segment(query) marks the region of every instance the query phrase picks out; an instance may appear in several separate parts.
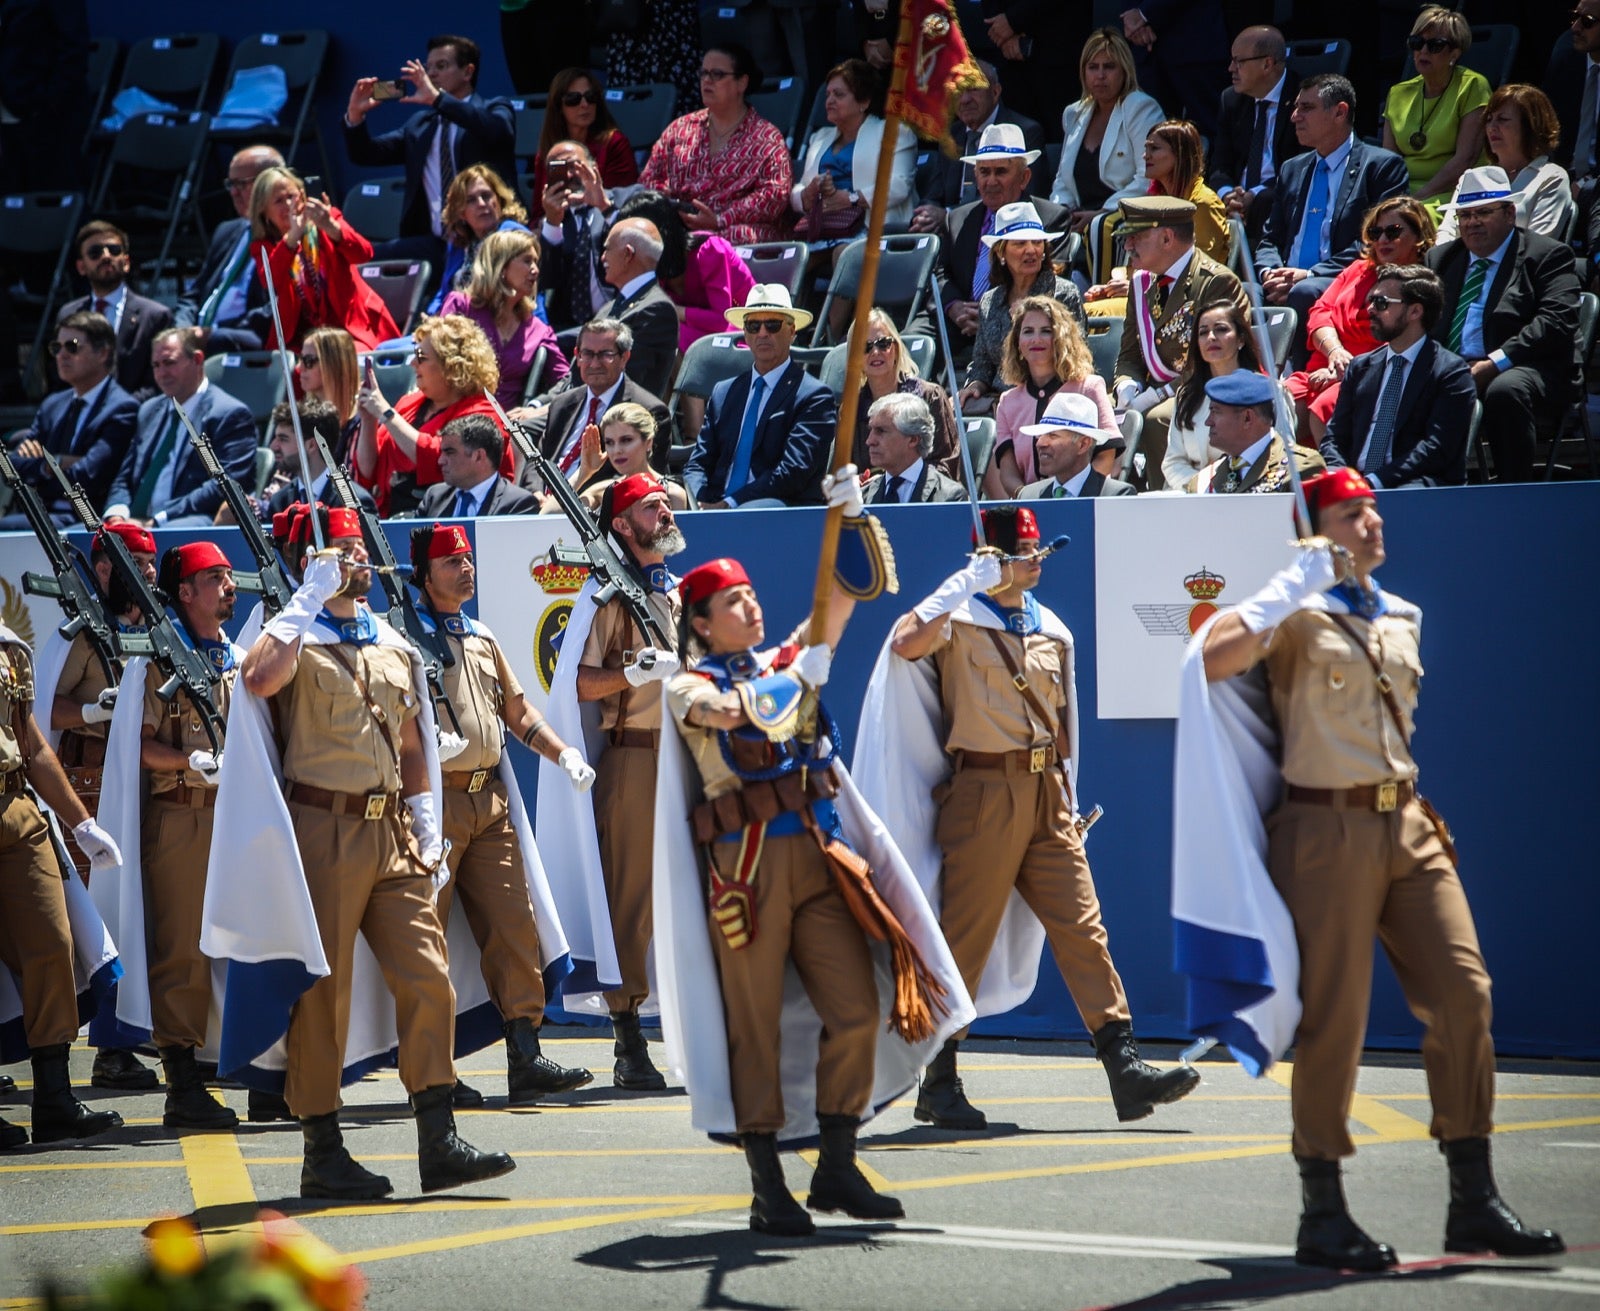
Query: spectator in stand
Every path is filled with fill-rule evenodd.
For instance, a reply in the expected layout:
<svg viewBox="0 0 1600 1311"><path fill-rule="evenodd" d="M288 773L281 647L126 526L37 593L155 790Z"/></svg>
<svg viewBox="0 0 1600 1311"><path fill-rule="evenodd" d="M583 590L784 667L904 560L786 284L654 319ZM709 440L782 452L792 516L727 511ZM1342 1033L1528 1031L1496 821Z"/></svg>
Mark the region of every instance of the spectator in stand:
<svg viewBox="0 0 1600 1311"><path fill-rule="evenodd" d="M279 402L272 411L268 425L268 446L274 455L274 481L278 484L265 497L260 518L266 523L298 501L310 500L330 503L329 474L313 436L321 436L333 450L341 429L336 409L324 399L309 396L295 404L299 415L301 430L306 442L306 478L303 474L290 401ZM373 500L366 488L353 484L356 496L367 509L376 509ZM234 522L224 509L219 513L218 522Z"/></svg>
<svg viewBox="0 0 1600 1311"><path fill-rule="evenodd" d="M364 351L399 335L399 330L381 297L361 277L358 266L374 257L372 244L350 226L327 198L309 198L299 177L289 169L267 168L256 179L251 202L252 261L263 284L262 262L265 255L276 293L287 349L296 349L310 330L330 326L344 328ZM269 325L266 347L278 347L275 325Z"/></svg>
<svg viewBox="0 0 1600 1311"><path fill-rule="evenodd" d="M931 449L925 453L935 468L951 479L962 478L962 465L953 403L947 391L936 382L918 376L917 367L887 312L875 306L869 313L863 368L864 378L858 404L852 461L862 470L876 467L867 449L867 414L872 405L886 396L903 393L919 397L928 408L934 425Z"/></svg>
<svg viewBox="0 0 1600 1311"><path fill-rule="evenodd" d="M1384 110L1383 148L1399 153L1407 167L1410 193L1437 208L1452 191L1463 172L1478 161L1484 143L1484 110L1492 90L1483 76L1459 62L1472 43L1471 26L1461 12L1438 5L1428 5L1418 14L1408 41L1418 75L1390 88Z"/></svg>
<svg viewBox="0 0 1600 1311"><path fill-rule="evenodd" d="M603 493L614 481L638 473L659 481L674 512L698 508L681 478L670 474L664 476L655 469L654 446L658 430L655 417L647 407L631 402L621 402L607 410L597 424L586 427L581 442L581 462L570 476L591 511L598 510ZM554 496L547 496L541 507L541 513L558 513L562 511Z"/></svg>
<svg viewBox="0 0 1600 1311"><path fill-rule="evenodd" d="M345 466L349 464L351 448L360 420L357 402L360 380L357 352L353 338L341 328L318 328L307 334L300 347L297 368L297 378L301 394L307 398L318 398L330 405L337 419L335 434L329 441L336 461Z"/></svg>
<svg viewBox="0 0 1600 1311"><path fill-rule="evenodd" d="M1297 407L1303 440L1320 443L1339 396L1342 381L1352 360L1379 348L1381 342L1373 336L1367 300L1382 266L1416 266L1436 243L1433 218L1426 206L1409 196L1397 196L1376 205L1366 217L1361 255L1339 274L1313 305L1307 320L1306 339L1310 354L1304 368L1291 374L1284 382Z"/></svg>
<svg viewBox="0 0 1600 1311"><path fill-rule="evenodd" d="M1025 201L1003 207L996 216L995 231L981 238L988 251L989 285L980 302L980 320L972 355L959 396L964 414L986 412L993 407L993 397L1001 390L998 377L1001 361L1019 304L1033 297L1051 297L1061 302L1079 324L1080 334L1087 326L1080 294L1072 281L1059 275L1048 259L1049 245L1064 234L1046 231L1032 203Z"/></svg>
<svg viewBox="0 0 1600 1311"><path fill-rule="evenodd" d="M207 353L261 350L272 323L263 283L251 267L250 207L256 178L268 167L285 167L281 152L267 145L245 147L232 157L224 184L236 214L216 227L201 269L174 307L174 326L200 326Z"/></svg>
<svg viewBox="0 0 1600 1311"><path fill-rule="evenodd" d="M945 212L973 202L978 198L974 165L961 158L973 154L984 130L997 121L1019 126L1025 150L1042 152L1046 143L1042 125L1004 103L999 75L991 63L979 58L973 61L988 80L982 84L965 87L957 98L952 137L957 153L952 157L941 150L932 152L928 167L918 178L920 203L913 214L910 225L913 232L937 232L945 223ZM1048 198L1050 180L1044 170L1036 170L1029 176L1028 195Z"/></svg>
<svg viewBox="0 0 1600 1311"><path fill-rule="evenodd" d="M46 451L53 455L98 507L102 502L135 434L139 405L115 380L116 338L104 316L81 311L62 320L48 346L65 389L47 396L29 427L8 439L10 454L21 477L36 488L58 525L76 525L77 519L60 486L41 458ZM27 531L30 526L24 515L15 512L0 519L0 531Z"/></svg>
<svg viewBox="0 0 1600 1311"><path fill-rule="evenodd" d="M116 372L119 385L141 403L157 391L151 363L151 350L155 337L173 325L173 315L166 306L134 293L127 283L131 265L131 247L127 234L109 222L95 219L81 227L74 242L76 272L87 281L91 294L67 302L58 313L57 324L78 313L91 312L104 316L116 334L117 352Z"/></svg>
<svg viewBox="0 0 1600 1311"><path fill-rule="evenodd" d="M440 432L438 454L441 480L427 489L416 512L417 519L470 518L481 516L535 514L539 507L538 499L501 473L507 438L492 415L472 414L456 418L445 425Z"/></svg>
<svg viewBox="0 0 1600 1311"><path fill-rule="evenodd" d="M614 298L604 282L604 273L599 256L609 224L617 215L588 149L579 142L560 141L546 151L549 172L541 203L545 310L547 320L557 332L575 328L588 321Z"/></svg>
<svg viewBox="0 0 1600 1311"><path fill-rule="evenodd" d="M734 42L707 48L701 61L699 86L704 107L673 121L653 148L640 179L643 186L657 189L684 203L685 223L691 230L719 232L735 245L772 240L783 235L782 220L788 208L792 177L790 157L781 132L745 102L747 91L760 86L760 73L748 51Z"/></svg>
<svg viewBox="0 0 1600 1311"><path fill-rule="evenodd" d="M1087 396L1060 391L1051 399L1038 423L1024 425L1019 432L1034 441L1040 478L1017 489L1017 500L1079 498L1089 499L1105 496L1133 496L1137 491L1132 485L1094 469L1093 459L1099 451L1124 449L1120 431L1115 426L1101 427L1101 411Z"/></svg>
<svg viewBox="0 0 1600 1311"><path fill-rule="evenodd" d="M1218 126L1210 152L1208 184L1224 201L1228 216L1240 218L1252 245L1256 241L1270 209L1278 175L1284 162L1304 149L1297 139L1290 114L1300 85L1300 76L1286 66L1287 43L1281 31L1269 25L1245 28L1234 40L1228 64L1231 87L1221 95Z"/></svg>
<svg viewBox="0 0 1600 1311"><path fill-rule="evenodd" d="M472 262L479 243L491 233L502 231L528 231L528 214L512 189L500 175L486 165L472 165L458 172L450 185L444 205L443 220L446 242L445 260L439 288L425 311L430 314L440 314L445 297L454 291L464 291L470 279Z"/></svg>
<svg viewBox="0 0 1600 1311"><path fill-rule="evenodd" d="M1167 109L1163 117L1188 118L1207 139L1216 136L1219 97L1226 79L1224 68L1229 50L1223 0L1143 0L1130 4L1125 1L1121 6L1122 34L1134 49L1137 66L1148 91Z"/></svg>
<svg viewBox="0 0 1600 1311"><path fill-rule="evenodd" d="M685 115L699 105L701 87L698 74L701 49L701 34L697 0L648 0L641 18L629 31L612 31L607 39L607 84L616 87L663 82L675 85L678 91L677 112Z"/></svg>
<svg viewBox="0 0 1600 1311"><path fill-rule="evenodd" d="M396 102L421 107L402 127L373 137L365 119L382 102L374 94L380 79L373 77L358 78L352 89L344 121L346 151L352 164L369 167L403 167L407 182L398 239L383 243L378 255L383 258L427 259L438 269L444 260L443 206L455 173L473 164L485 163L503 178L516 176L514 115L506 98L485 99L476 92L480 55L478 44L462 36L441 35L428 38L425 63L412 58L401 69L397 84L406 91Z"/></svg>
<svg viewBox="0 0 1600 1311"><path fill-rule="evenodd" d="M451 420L471 414L493 415L493 409L484 393L496 390L499 380L494 353L481 328L461 315L424 318L414 332L416 389L390 404L385 398L369 365L357 400L363 415L355 447L355 469L358 479L372 491L380 513L385 517L415 509L426 489L443 479L439 466L439 433ZM515 469L507 450L500 470L509 476Z"/></svg>
<svg viewBox="0 0 1600 1311"><path fill-rule="evenodd" d="M1525 230L1561 240L1566 238L1565 226L1572 189L1566 169L1550 161L1561 131L1552 103L1540 88L1518 82L1495 89L1484 110L1485 154L1507 174L1520 212L1519 223ZM1458 236L1454 210L1448 210L1439 226L1439 242L1451 241ZM1462 189L1459 181L1450 200L1459 202Z"/></svg>
<svg viewBox="0 0 1600 1311"><path fill-rule="evenodd" d="M871 402L862 412L867 434L864 449L874 472L863 487L863 500L870 504L914 504L965 501L968 497L964 484L944 475L933 462L932 453L937 431L937 420L927 404L916 394L893 391Z"/></svg>
<svg viewBox="0 0 1600 1311"><path fill-rule="evenodd" d="M570 368L552 330L534 314L539 271L537 238L525 231L493 232L479 243L466 291L454 291L444 300L443 315L463 315L482 330L496 356L499 378L496 396L504 409L521 406L534 362L540 349L546 352L545 367L537 385L558 382L566 377Z"/></svg>
<svg viewBox="0 0 1600 1311"><path fill-rule="evenodd" d="M1083 48L1078 66L1084 95L1062 113L1064 137L1060 163L1051 192L1051 200L1071 211L1071 229L1082 232L1098 213L1116 209L1122 199L1146 193L1143 146L1152 128L1166 117L1155 99L1139 89L1129 42L1113 29L1103 28L1091 33Z"/></svg>
<svg viewBox="0 0 1600 1311"><path fill-rule="evenodd" d="M632 330L633 346L628 364L628 376L654 396L664 396L677 363L678 317L676 308L661 286L656 272L665 249L659 230L645 218L619 219L607 234L600 256L606 283L618 293L603 313L603 317L622 320Z"/></svg>
<svg viewBox="0 0 1600 1311"><path fill-rule="evenodd" d="M1207 422L1211 408L1206 383L1242 369L1258 373L1264 372L1250 327L1248 311L1231 298L1215 298L1197 307L1184 367L1175 384L1173 418L1168 430L1167 451L1161 465L1167 489L1200 490L1194 480L1223 454L1212 446Z"/></svg>
<svg viewBox="0 0 1600 1311"><path fill-rule="evenodd" d="M885 118L871 110L881 91L878 76L864 60L848 59L829 70L825 84L824 100L827 125L813 133L804 149L801 173L791 190L790 205L803 224L819 205L825 211L851 210L860 216L850 234L830 239L821 233L811 246L839 246L854 238L864 227L867 209L871 206L885 126ZM904 226L912 217L916 135L902 126L897 133L890 187L885 210L885 225Z"/></svg>
<svg viewBox="0 0 1600 1311"><path fill-rule="evenodd" d="M542 208L547 162L552 148L562 141L582 144L597 168L600 183L605 189L635 185L639 177L634 148L615 122L599 85L585 68L569 67L557 72L550 85L545 114L534 163L531 199L535 209Z"/></svg>
<svg viewBox="0 0 1600 1311"><path fill-rule="evenodd" d="M980 13L985 30L980 34L972 27L973 34L992 46L1015 107L1041 123L1055 125L1074 90L1075 52L1090 27L1089 7L1063 3L1058 0L981 0ZM968 21L963 7L962 22Z"/></svg>
<svg viewBox="0 0 1600 1311"><path fill-rule="evenodd" d="M1012 499L1021 487L1040 478L1034 439L1023 435L1023 427L1042 422L1050 399L1061 390L1080 393L1094 402L1102 429L1115 430L1117 425L1104 380L1095 372L1092 357L1078 322L1064 304L1051 296L1037 296L1024 299L1016 308L1001 360L1000 377L1010 385L995 404L996 443L988 470L980 472L984 499ZM1094 464L1104 473L1115 473L1120 451L1110 446L1096 455Z"/></svg>
<svg viewBox="0 0 1600 1311"><path fill-rule="evenodd" d="M1569 170L1582 205L1589 198L1596 169L1597 144L1600 140L1600 112L1596 112L1596 81L1600 79L1600 0L1577 0L1570 13L1568 32L1555 42L1542 84L1553 104L1562 130L1552 159Z"/></svg>

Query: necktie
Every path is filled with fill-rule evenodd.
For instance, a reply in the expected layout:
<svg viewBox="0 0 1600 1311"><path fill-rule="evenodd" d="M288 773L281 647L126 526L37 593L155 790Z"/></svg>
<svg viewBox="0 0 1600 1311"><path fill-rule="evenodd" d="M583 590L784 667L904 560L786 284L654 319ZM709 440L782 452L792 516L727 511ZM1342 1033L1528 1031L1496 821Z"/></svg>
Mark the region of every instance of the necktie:
<svg viewBox="0 0 1600 1311"><path fill-rule="evenodd" d="M1254 120L1243 183L1247 189L1261 185L1264 164L1268 117L1272 102L1263 99L1256 102Z"/></svg>
<svg viewBox="0 0 1600 1311"><path fill-rule="evenodd" d="M751 459L762 400L766 386L764 378L757 376L753 379L749 400L744 413L740 434L724 489L724 496L736 493L749 481Z"/></svg>
<svg viewBox="0 0 1600 1311"><path fill-rule="evenodd" d="M888 480L881 499L884 503L902 503L901 492L907 481L899 474L894 474Z"/></svg>
<svg viewBox="0 0 1600 1311"><path fill-rule="evenodd" d="M1229 456L1228 465L1228 471L1223 484L1223 490L1227 492L1234 491L1241 485L1246 466L1243 457L1239 455Z"/></svg>
<svg viewBox="0 0 1600 1311"><path fill-rule="evenodd" d="M1453 315L1448 344L1452 351L1460 354L1464 329L1468 313L1476 303L1482 290L1489 265L1488 259L1479 258L1473 261L1465 280Z"/></svg>
<svg viewBox="0 0 1600 1311"><path fill-rule="evenodd" d="M65 414L50 443L51 453L58 456L71 453L79 422L87 404L83 397L75 397L70 403Z"/></svg>
<svg viewBox="0 0 1600 1311"><path fill-rule="evenodd" d="M1051 499L1062 499L1067 497L1069 493L1066 485L1059 482L1053 482L1051 490Z"/></svg>
<svg viewBox="0 0 1600 1311"><path fill-rule="evenodd" d="M1393 359L1381 397L1362 469L1362 473L1374 473L1388 462L1393 432L1403 389L1406 360L1397 354Z"/></svg>
<svg viewBox="0 0 1600 1311"><path fill-rule="evenodd" d="M1326 160L1319 160L1314 169L1312 182L1304 213L1304 221L1294 267L1302 269L1310 269L1321 260L1321 232L1329 201L1329 168Z"/></svg>
<svg viewBox="0 0 1600 1311"><path fill-rule="evenodd" d="M570 208L563 218L563 244L570 256L567 265L569 275L565 289L566 308L571 322L580 325L589 321L593 314L592 289L594 259L592 234L587 218L590 211L585 207L583 222Z"/></svg>
<svg viewBox="0 0 1600 1311"><path fill-rule="evenodd" d="M461 490L458 495L453 517L458 518L471 518L475 515L477 502L471 491Z"/></svg>
<svg viewBox="0 0 1600 1311"><path fill-rule="evenodd" d="M1166 304L1168 291L1175 281L1171 276L1163 274L1158 276L1156 287L1156 303L1157 313L1163 312Z"/></svg>
<svg viewBox="0 0 1600 1311"><path fill-rule="evenodd" d="M438 134L440 177L440 195L445 197L456 172L456 167L450 123L440 115L438 122Z"/></svg>
<svg viewBox="0 0 1600 1311"><path fill-rule="evenodd" d="M222 304L237 280L248 258L251 244L247 233L225 274L203 304L200 315L200 326L211 327L215 322Z"/></svg>
<svg viewBox="0 0 1600 1311"><path fill-rule="evenodd" d="M567 472L581 459L583 434L589 426L596 424L601 400L599 396L591 395L586 418L579 428L577 439L573 442L560 464L560 468L563 473Z"/></svg>
<svg viewBox="0 0 1600 1311"><path fill-rule="evenodd" d="M1594 171L1597 119L1600 115L1600 65L1591 60L1587 64L1586 77L1577 131L1574 141L1573 164L1572 170L1575 177L1587 176Z"/></svg>
<svg viewBox="0 0 1600 1311"><path fill-rule="evenodd" d="M171 454L177 436L179 421L174 412L147 467L142 475L130 504L130 517L140 519L149 517L152 494Z"/></svg>
<svg viewBox="0 0 1600 1311"><path fill-rule="evenodd" d="M981 235L990 235L994 230L994 212L986 210L984 221L981 230L977 262L975 266L972 284L973 301L979 301L990 286L989 264L990 260L990 250L981 242Z"/></svg>
<svg viewBox="0 0 1600 1311"><path fill-rule="evenodd" d="M94 302L93 308L93 312L109 319L109 312L110 303L108 299L101 297L97 297Z"/></svg>

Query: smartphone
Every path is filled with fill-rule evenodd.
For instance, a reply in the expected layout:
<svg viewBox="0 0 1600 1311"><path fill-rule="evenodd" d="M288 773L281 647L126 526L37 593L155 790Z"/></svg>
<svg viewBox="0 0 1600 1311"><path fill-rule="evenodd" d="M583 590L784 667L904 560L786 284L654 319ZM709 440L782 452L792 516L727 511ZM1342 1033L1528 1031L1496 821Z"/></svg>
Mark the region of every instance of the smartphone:
<svg viewBox="0 0 1600 1311"><path fill-rule="evenodd" d="M570 185L572 178L572 161L568 159L558 159L550 161L547 171L547 185Z"/></svg>
<svg viewBox="0 0 1600 1311"><path fill-rule="evenodd" d="M381 101L399 99L407 95L407 87L403 80L399 79L378 81L372 90L371 95L374 100Z"/></svg>

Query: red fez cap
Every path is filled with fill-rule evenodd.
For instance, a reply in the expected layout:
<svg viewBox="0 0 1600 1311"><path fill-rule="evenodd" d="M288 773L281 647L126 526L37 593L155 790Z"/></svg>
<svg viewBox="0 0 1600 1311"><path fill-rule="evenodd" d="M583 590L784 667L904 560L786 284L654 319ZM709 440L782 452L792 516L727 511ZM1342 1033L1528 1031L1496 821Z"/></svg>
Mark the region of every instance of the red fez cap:
<svg viewBox="0 0 1600 1311"><path fill-rule="evenodd" d="M156 551L156 544L153 535L143 526L128 520L121 520L111 523L105 523L96 534L91 545L92 551L104 551L104 535L109 532L121 538L130 551L136 551L154 555Z"/></svg>
<svg viewBox="0 0 1600 1311"><path fill-rule="evenodd" d="M1376 497L1374 490L1363 474L1353 467L1341 467L1304 480L1302 484L1307 506L1314 524L1323 509L1347 500Z"/></svg>
<svg viewBox="0 0 1600 1311"><path fill-rule="evenodd" d="M680 596L684 607L692 607L718 592L739 585L748 585L750 580L741 563L729 558L719 558L698 566L687 573L680 583Z"/></svg>
<svg viewBox="0 0 1600 1311"><path fill-rule="evenodd" d="M343 507L328 508L328 535L330 539L362 537L362 533L360 517L355 510Z"/></svg>
<svg viewBox="0 0 1600 1311"><path fill-rule="evenodd" d="M464 528L458 524L446 525L435 523L429 545L428 556L430 560L471 553L471 546Z"/></svg>
<svg viewBox="0 0 1600 1311"><path fill-rule="evenodd" d="M296 502L273 515L271 529L273 539L280 544L287 543L290 538L295 520L299 517L301 507Z"/></svg>
<svg viewBox="0 0 1600 1311"><path fill-rule="evenodd" d="M660 480L653 474L638 473L617 480L611 485L612 509L613 516L620 516L646 497L657 492L665 493L665 489Z"/></svg>
<svg viewBox="0 0 1600 1311"><path fill-rule="evenodd" d="M291 510L293 517L289 522L288 539L290 543L303 547L312 544L315 538L312 528L311 514L313 510L324 517L327 539L354 538L362 536L359 516L355 511L343 507L331 508L318 502L313 506L298 502Z"/></svg>
<svg viewBox="0 0 1600 1311"><path fill-rule="evenodd" d="M218 567L231 568L231 562L215 543L208 541L196 541L183 544L173 549L177 564L177 579L181 581L207 569Z"/></svg>
<svg viewBox="0 0 1600 1311"><path fill-rule="evenodd" d="M1024 506L1008 507L996 510L983 509L982 514L986 544L1010 550L1014 548L1014 542L1024 540L1039 540L1041 535L1036 518L1032 510ZM979 544L974 532L972 545L976 548ZM1005 539L1013 537L1010 528L1014 525L1014 541Z"/></svg>

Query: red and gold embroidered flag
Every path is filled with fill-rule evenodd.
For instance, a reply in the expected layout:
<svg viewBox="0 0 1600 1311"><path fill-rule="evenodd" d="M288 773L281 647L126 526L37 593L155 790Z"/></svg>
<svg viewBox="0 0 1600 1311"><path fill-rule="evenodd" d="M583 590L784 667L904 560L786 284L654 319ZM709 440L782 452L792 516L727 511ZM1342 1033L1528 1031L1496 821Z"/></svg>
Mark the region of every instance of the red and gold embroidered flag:
<svg viewBox="0 0 1600 1311"><path fill-rule="evenodd" d="M971 57L948 0L903 0L902 25L894 56L897 74L901 69L903 90L898 98L891 92L887 114L897 116L924 138L938 142L947 153L955 153L949 130L956 95L967 88L986 84L986 78Z"/></svg>

